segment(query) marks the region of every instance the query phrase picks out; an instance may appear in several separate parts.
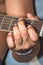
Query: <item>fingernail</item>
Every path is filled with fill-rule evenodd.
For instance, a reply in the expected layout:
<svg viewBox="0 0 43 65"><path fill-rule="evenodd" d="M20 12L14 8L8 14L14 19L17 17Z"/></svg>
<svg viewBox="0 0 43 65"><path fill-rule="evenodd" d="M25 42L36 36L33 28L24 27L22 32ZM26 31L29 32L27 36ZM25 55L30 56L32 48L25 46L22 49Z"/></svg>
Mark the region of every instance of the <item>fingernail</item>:
<svg viewBox="0 0 43 65"><path fill-rule="evenodd" d="M23 18L19 18L18 22L19 21L23 21L24 19Z"/></svg>
<svg viewBox="0 0 43 65"><path fill-rule="evenodd" d="M9 34L8 32L8 36L12 35L11 31Z"/></svg>
<svg viewBox="0 0 43 65"><path fill-rule="evenodd" d="M29 24L27 28L29 29L32 28L31 24L30 26Z"/></svg>

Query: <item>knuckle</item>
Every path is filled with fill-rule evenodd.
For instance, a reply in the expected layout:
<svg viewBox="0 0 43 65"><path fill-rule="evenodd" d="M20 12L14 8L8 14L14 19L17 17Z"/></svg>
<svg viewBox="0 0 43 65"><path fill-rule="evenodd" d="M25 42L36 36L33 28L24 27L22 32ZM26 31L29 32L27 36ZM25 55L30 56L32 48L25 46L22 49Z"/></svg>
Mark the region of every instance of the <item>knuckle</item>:
<svg viewBox="0 0 43 65"><path fill-rule="evenodd" d="M35 40L36 42L39 38L38 33L35 38Z"/></svg>
<svg viewBox="0 0 43 65"><path fill-rule="evenodd" d="M27 35L27 30L24 29L22 32L23 35Z"/></svg>
<svg viewBox="0 0 43 65"><path fill-rule="evenodd" d="M17 30L13 32L16 37L19 36L20 36L20 32Z"/></svg>
<svg viewBox="0 0 43 65"><path fill-rule="evenodd" d="M15 39L20 39L20 35L16 35Z"/></svg>
<svg viewBox="0 0 43 65"><path fill-rule="evenodd" d="M13 26L13 30L16 30L17 29L17 25L16 24Z"/></svg>

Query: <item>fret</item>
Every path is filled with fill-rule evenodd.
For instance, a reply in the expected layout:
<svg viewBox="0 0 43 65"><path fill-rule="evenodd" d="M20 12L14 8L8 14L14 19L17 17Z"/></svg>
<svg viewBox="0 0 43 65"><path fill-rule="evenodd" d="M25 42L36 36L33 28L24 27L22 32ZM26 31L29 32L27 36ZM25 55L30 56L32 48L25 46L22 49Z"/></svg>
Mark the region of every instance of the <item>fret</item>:
<svg viewBox="0 0 43 65"><path fill-rule="evenodd" d="M13 28L14 24L12 26L11 24L10 31L14 32L13 31Z"/></svg>
<svg viewBox="0 0 43 65"><path fill-rule="evenodd" d="M13 17L8 28L9 31L11 27L12 25L12 23L14 19Z"/></svg>
<svg viewBox="0 0 43 65"><path fill-rule="evenodd" d="M1 26L0 24L0 30L1 28L2 27L5 16L2 18Z"/></svg>
<svg viewBox="0 0 43 65"><path fill-rule="evenodd" d="M18 20L18 18L14 18L12 24L12 25L16 23Z"/></svg>

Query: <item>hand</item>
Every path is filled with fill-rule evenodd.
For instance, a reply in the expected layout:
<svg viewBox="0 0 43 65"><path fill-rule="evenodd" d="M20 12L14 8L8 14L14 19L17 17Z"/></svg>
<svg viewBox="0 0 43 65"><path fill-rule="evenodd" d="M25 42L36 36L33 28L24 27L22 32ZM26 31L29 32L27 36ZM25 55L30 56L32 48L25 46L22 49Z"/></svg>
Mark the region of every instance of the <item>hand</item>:
<svg viewBox="0 0 43 65"><path fill-rule="evenodd" d="M26 27L25 24L22 19L19 19L18 22L18 26L16 25L14 25L13 29L13 33L9 32L11 33L8 33L7 38L7 43L9 48L14 48L16 50L24 49L28 49L36 44L35 42L38 40L38 35L34 28L30 25ZM38 18L35 16L30 15L32 14L27 14L28 19L35 20Z"/></svg>

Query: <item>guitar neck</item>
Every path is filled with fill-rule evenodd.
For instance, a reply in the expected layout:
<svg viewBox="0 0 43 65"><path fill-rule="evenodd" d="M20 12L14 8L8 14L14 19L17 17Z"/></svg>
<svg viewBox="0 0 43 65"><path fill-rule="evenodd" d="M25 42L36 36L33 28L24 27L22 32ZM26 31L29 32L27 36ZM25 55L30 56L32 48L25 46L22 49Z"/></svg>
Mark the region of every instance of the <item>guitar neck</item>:
<svg viewBox="0 0 43 65"><path fill-rule="evenodd" d="M17 24L17 22L19 18L20 17L14 17L6 15L0 14L0 31L11 32L13 32L13 27L16 22ZM40 31L43 30L43 29L41 29L43 26L43 21L39 21L29 20L26 18L24 18L24 23L25 21L26 26L31 25L35 28L37 29L38 33L39 35L40 33Z"/></svg>

